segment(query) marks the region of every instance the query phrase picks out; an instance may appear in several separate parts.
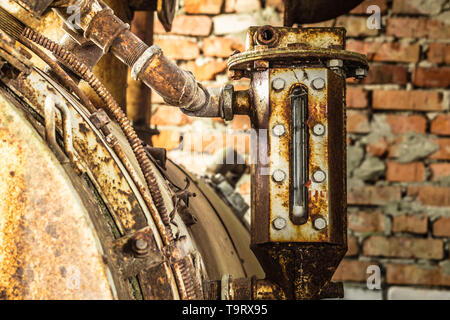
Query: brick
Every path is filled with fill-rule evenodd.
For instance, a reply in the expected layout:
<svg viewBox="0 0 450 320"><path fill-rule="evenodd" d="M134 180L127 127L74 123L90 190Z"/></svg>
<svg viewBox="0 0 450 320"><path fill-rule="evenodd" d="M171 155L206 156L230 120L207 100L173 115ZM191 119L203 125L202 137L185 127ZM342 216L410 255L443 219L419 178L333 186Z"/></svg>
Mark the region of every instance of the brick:
<svg viewBox="0 0 450 320"><path fill-rule="evenodd" d="M371 212L367 211L358 211L356 212L352 212L348 213L348 228L356 232L384 232L384 225L383 216L382 212L378 211Z"/></svg>
<svg viewBox="0 0 450 320"><path fill-rule="evenodd" d="M411 91L395 90L374 90L372 104L374 109L393 110L431 111L441 111L443 108L443 97L442 92L415 90Z"/></svg>
<svg viewBox="0 0 450 320"><path fill-rule="evenodd" d="M174 149L178 147L180 143L180 135L179 131L167 130L160 130L160 134L152 136L152 140L154 148L155 147L165 148L169 150L170 150Z"/></svg>
<svg viewBox="0 0 450 320"><path fill-rule="evenodd" d="M450 67L437 67L425 68L419 67L414 70L412 78L414 85L421 87L431 88L436 87L444 87L442 88L450 87Z"/></svg>
<svg viewBox="0 0 450 320"><path fill-rule="evenodd" d="M257 11L261 8L261 4L259 0L225 0L225 12L230 13L239 12L237 13L248 12L252 12Z"/></svg>
<svg viewBox="0 0 450 320"><path fill-rule="evenodd" d="M450 187L443 187L427 185L425 186L411 186L407 188L407 194L420 202L425 205L445 207L450 206Z"/></svg>
<svg viewBox="0 0 450 320"><path fill-rule="evenodd" d="M434 239L427 239L408 237L393 237L371 236L364 241L363 246L363 253L367 256L380 256L387 257L408 258L431 259L442 259L444 255L444 244L442 240Z"/></svg>
<svg viewBox="0 0 450 320"><path fill-rule="evenodd" d="M249 116L245 115L235 115L231 123L231 128L234 130L248 130L251 128L251 124Z"/></svg>
<svg viewBox="0 0 450 320"><path fill-rule="evenodd" d="M439 138L434 140L433 141L433 142L439 145L439 150L434 153L430 156L430 159L441 160L450 160L450 138Z"/></svg>
<svg viewBox="0 0 450 320"><path fill-rule="evenodd" d="M406 84L408 81L408 76L407 78L408 71L407 67L400 65L390 65L384 64L380 65L376 64L371 64L367 76L361 83L366 84L391 84L389 83L398 84Z"/></svg>
<svg viewBox="0 0 450 320"><path fill-rule="evenodd" d="M367 268L372 265L376 265L376 262L364 261L345 259L340 263L332 279L334 281L347 281L362 282L366 282L369 275L367 272Z"/></svg>
<svg viewBox="0 0 450 320"><path fill-rule="evenodd" d="M448 217L439 217L433 224L433 235L439 237L450 237L450 218Z"/></svg>
<svg viewBox="0 0 450 320"><path fill-rule="evenodd" d="M377 5L380 9L380 13L384 14L385 12L386 14L388 6L387 4L388 0L365 0L360 4L350 11L350 14L360 14L364 15L368 14L367 9L369 6L373 5Z"/></svg>
<svg viewBox="0 0 450 320"><path fill-rule="evenodd" d="M436 181L442 178L449 177L450 177L450 163L434 163L429 165L432 175L432 181Z"/></svg>
<svg viewBox="0 0 450 320"><path fill-rule="evenodd" d="M424 116L420 115L400 115L390 114L385 117L386 121L389 125L393 134L401 134L409 132L425 133L427 125L427 120Z"/></svg>
<svg viewBox="0 0 450 320"><path fill-rule="evenodd" d="M210 17L203 15L194 16L188 15L177 15L174 19L172 24L172 28L170 34L186 35L191 36L207 36L210 34L212 27L212 20ZM154 32L157 34L167 34L163 27L161 23L156 19L154 27ZM185 48L180 45L179 48Z"/></svg>
<svg viewBox="0 0 450 320"><path fill-rule="evenodd" d="M420 54L420 46L417 44L404 44L396 42L365 42L357 40L347 41L346 49L350 51L355 51L367 55L367 58L372 61L379 61L402 62L418 62Z"/></svg>
<svg viewBox="0 0 450 320"><path fill-rule="evenodd" d="M347 200L349 205L380 205L385 204L391 201L397 201L401 199L401 191L400 187L392 186L364 186L358 187L349 188L348 193Z"/></svg>
<svg viewBox="0 0 450 320"><path fill-rule="evenodd" d="M437 116L436 116L431 123L431 125L430 129L431 133L439 135L450 135L450 114L441 114Z"/></svg>
<svg viewBox="0 0 450 320"><path fill-rule="evenodd" d="M425 174L425 170L423 162L401 163L393 161L387 161L386 179L387 181L396 182L415 182L424 181L426 177Z"/></svg>
<svg viewBox="0 0 450 320"><path fill-rule="evenodd" d="M387 298L389 300L450 300L450 290L439 290L418 288L408 287L401 287L393 286L388 289L388 293Z"/></svg>
<svg viewBox="0 0 450 320"><path fill-rule="evenodd" d="M442 21L436 19L424 18L396 17L387 19L386 35L393 36L401 38L417 38L440 39L448 39L450 36L450 25Z"/></svg>
<svg viewBox="0 0 450 320"><path fill-rule="evenodd" d="M428 225L428 219L426 215L422 217L411 215L403 215L399 216L393 216L393 227L392 232L405 232L419 234L423 234L427 233Z"/></svg>
<svg viewBox="0 0 450 320"><path fill-rule="evenodd" d="M196 58L200 55L200 51L198 47L196 42L191 40L176 38L155 38L154 43L159 45L163 51L166 56L172 59L177 60L191 60ZM179 50L182 46L183 50Z"/></svg>
<svg viewBox="0 0 450 320"><path fill-rule="evenodd" d="M429 45L429 49L427 54L427 58L430 62L438 64L444 63L446 64L450 64L450 44L440 43L430 43Z"/></svg>
<svg viewBox="0 0 450 320"><path fill-rule="evenodd" d="M351 37L376 36L378 33L378 29L371 29L367 28L367 17L345 16L339 16L336 21L336 27L344 27L347 31L346 36Z"/></svg>
<svg viewBox="0 0 450 320"><path fill-rule="evenodd" d="M367 115L363 113L351 110L347 110L347 132L356 133L368 133L370 130L369 121Z"/></svg>
<svg viewBox="0 0 450 320"><path fill-rule="evenodd" d="M348 245L348 249L346 253L347 258L348 257L350 256L354 256L358 255L359 251L358 239L356 237L352 236L349 235L347 241Z"/></svg>
<svg viewBox="0 0 450 320"><path fill-rule="evenodd" d="M201 64L201 65L194 61L190 61L182 66L187 70L193 72L195 78L199 81L214 80L216 75L226 70L226 62L217 60L211 60Z"/></svg>
<svg viewBox="0 0 450 320"><path fill-rule="evenodd" d="M151 118L151 125L158 125L162 126L166 125L169 126L171 125L176 126L180 126L185 125L192 122L192 118L184 114L179 108L170 106L159 106L153 114Z"/></svg>
<svg viewBox="0 0 450 320"><path fill-rule="evenodd" d="M438 286L450 286L450 273L445 272L442 267L437 266L433 266L423 267L411 264L388 264L386 267L386 279L387 283L394 284L415 285Z"/></svg>
<svg viewBox="0 0 450 320"><path fill-rule="evenodd" d="M237 38L227 37L211 37L209 38L205 38L203 41L202 51L205 56L218 57L226 58L230 56L232 52L236 50L243 51L245 48L241 41Z"/></svg>
<svg viewBox="0 0 450 320"><path fill-rule="evenodd" d="M422 0L394 0L392 10L393 13L400 14L406 14L413 15L417 14L430 15L435 15L439 13L441 9L442 5L446 0L421 1Z"/></svg>
<svg viewBox="0 0 450 320"><path fill-rule="evenodd" d="M193 14L218 14L220 13L223 2L223 0L185 0L184 3L184 8L186 13Z"/></svg>
<svg viewBox="0 0 450 320"><path fill-rule="evenodd" d="M346 91L346 105L350 108L366 108L368 104L367 95L367 91L361 88L357 87L349 86Z"/></svg>
<svg viewBox="0 0 450 320"><path fill-rule="evenodd" d="M382 157L387 153L389 145L388 141L384 137L380 137L377 141L367 144L366 149L367 152L376 157Z"/></svg>
<svg viewBox="0 0 450 320"><path fill-rule="evenodd" d="M258 25L255 19L252 15L248 14L228 14L226 15L218 15L213 18L214 28L214 32L216 35L220 35L236 33L242 32L246 31L249 27L253 25Z"/></svg>

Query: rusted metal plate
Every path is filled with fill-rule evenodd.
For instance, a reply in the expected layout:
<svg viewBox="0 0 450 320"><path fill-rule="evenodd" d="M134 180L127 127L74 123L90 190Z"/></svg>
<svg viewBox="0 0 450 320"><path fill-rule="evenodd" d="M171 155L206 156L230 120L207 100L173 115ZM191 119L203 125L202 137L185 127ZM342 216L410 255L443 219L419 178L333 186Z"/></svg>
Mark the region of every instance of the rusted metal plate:
<svg viewBox="0 0 450 320"><path fill-rule="evenodd" d="M27 121L22 113L0 95L0 157L2 161L0 168L0 297L4 299L110 299L115 297L114 288L102 259L102 250L86 211L78 194L71 184L60 164L44 141Z"/></svg>
<svg viewBox="0 0 450 320"><path fill-rule="evenodd" d="M270 90L270 111L269 128L273 128L277 125L282 125L286 131L281 137L276 136L272 130L269 136L270 156L270 175L272 176L275 170L281 170L286 174L286 178L279 183L269 178L270 208L270 240L275 242L282 241L307 242L324 241L330 241L328 197L328 138L327 129L328 125L327 106L327 68L303 68L301 69L271 69L268 87L278 79L282 79L285 84L282 90ZM293 89L301 85L308 88L307 101L308 117L306 121L307 130L311 132L313 126L320 122L324 128L324 134L320 135L308 134L309 143L305 146L298 145L297 148L308 147L307 154L308 175L306 184L308 199L308 220L303 224L293 224L291 216L293 208L292 202L293 186L293 160L292 156L293 144L292 104L290 99ZM317 182L311 177L317 170L321 170L325 175L325 181ZM314 220L320 217L326 221L326 227L319 230L314 227ZM318 90L314 89L312 82L317 79L322 79L325 86ZM283 219L287 225L281 229L277 229L274 224L276 219Z"/></svg>

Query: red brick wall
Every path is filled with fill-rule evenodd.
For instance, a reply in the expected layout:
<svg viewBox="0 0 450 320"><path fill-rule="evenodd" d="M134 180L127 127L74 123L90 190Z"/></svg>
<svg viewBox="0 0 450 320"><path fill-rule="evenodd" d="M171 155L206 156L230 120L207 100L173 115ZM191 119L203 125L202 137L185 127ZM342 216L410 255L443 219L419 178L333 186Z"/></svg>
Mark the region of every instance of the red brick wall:
<svg viewBox="0 0 450 320"><path fill-rule="evenodd" d="M347 92L349 249L346 257L335 276L335 280L343 280L351 287L361 287L361 297L380 298L392 298L396 295L392 286L411 286L450 290L450 262L449 253L450 219L450 8L448 1L389 0L368 0L345 16L318 25L347 27L347 49L366 54L370 62L370 72L364 81L349 80ZM158 21L155 26L156 41L166 53L208 86L220 86L227 82L225 61L233 50L244 50L243 36L248 26L265 24L282 25L282 7L280 0L265 0L265 8L259 0L184 0L184 7L175 19L172 33L166 34ZM163 132L153 140L155 145L170 148L172 158L196 172L201 173L210 159L208 155L224 146L225 134L243 137L244 146L239 146L239 152L249 152L248 130L250 126L248 118L238 115L229 125L218 119L201 119L189 118L176 109L162 105L161 99L154 95L155 110L151 121ZM367 265L377 264L381 267L382 290L366 296ZM381 29L367 29L366 7L373 3L381 8ZM245 177L238 187L248 200L249 178ZM241 90L249 84L245 80L233 83ZM203 135L203 140L194 147L188 141L199 141ZM205 150L206 156L199 156Z"/></svg>

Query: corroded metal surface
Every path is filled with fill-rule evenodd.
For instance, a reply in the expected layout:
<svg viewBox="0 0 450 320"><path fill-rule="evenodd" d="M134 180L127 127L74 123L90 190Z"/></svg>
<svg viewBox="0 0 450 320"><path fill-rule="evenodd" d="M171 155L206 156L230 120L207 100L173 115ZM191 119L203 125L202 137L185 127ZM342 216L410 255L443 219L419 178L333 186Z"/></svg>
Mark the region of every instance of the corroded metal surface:
<svg viewBox="0 0 450 320"><path fill-rule="evenodd" d="M114 287L110 280L102 258L102 250L85 208L78 194L66 177L63 169L44 141L36 132L20 111L0 96L0 156L3 162L0 171L0 297L4 299L110 299L114 297Z"/></svg>
<svg viewBox="0 0 450 320"><path fill-rule="evenodd" d="M271 67L276 66L289 66L293 63L307 65L320 65L325 61L332 59L341 59L344 63L344 69L348 77L354 76L356 68L368 69L367 58L363 55L357 53L344 50L345 46L345 28L288 28L284 27L276 28L271 28L275 31L264 36L268 38L277 38L277 40L269 46L258 41L259 27L250 27L246 39L246 51L231 56L227 63L230 71L242 71L242 76L251 77L251 71L255 62L262 61L270 61Z"/></svg>

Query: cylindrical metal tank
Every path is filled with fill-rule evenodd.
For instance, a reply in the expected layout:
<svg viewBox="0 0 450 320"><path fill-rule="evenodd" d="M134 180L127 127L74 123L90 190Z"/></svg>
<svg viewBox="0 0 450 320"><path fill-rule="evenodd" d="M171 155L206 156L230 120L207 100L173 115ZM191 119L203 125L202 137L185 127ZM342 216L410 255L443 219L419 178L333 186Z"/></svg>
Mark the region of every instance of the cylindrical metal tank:
<svg viewBox="0 0 450 320"><path fill-rule="evenodd" d="M207 294L203 288L204 280L218 280L225 274L238 278L265 275L249 247L250 239L248 231L234 214L207 184L170 161L162 168L150 156L152 169L164 203L170 215L170 228L176 240L171 244L165 244L155 219L158 210L149 199L149 192L142 172L128 142L117 124L102 117L109 117L104 113L93 116L79 100L59 83L30 63L28 55L3 33L2 36L0 99L0 216L0 299L203 299Z"/></svg>

